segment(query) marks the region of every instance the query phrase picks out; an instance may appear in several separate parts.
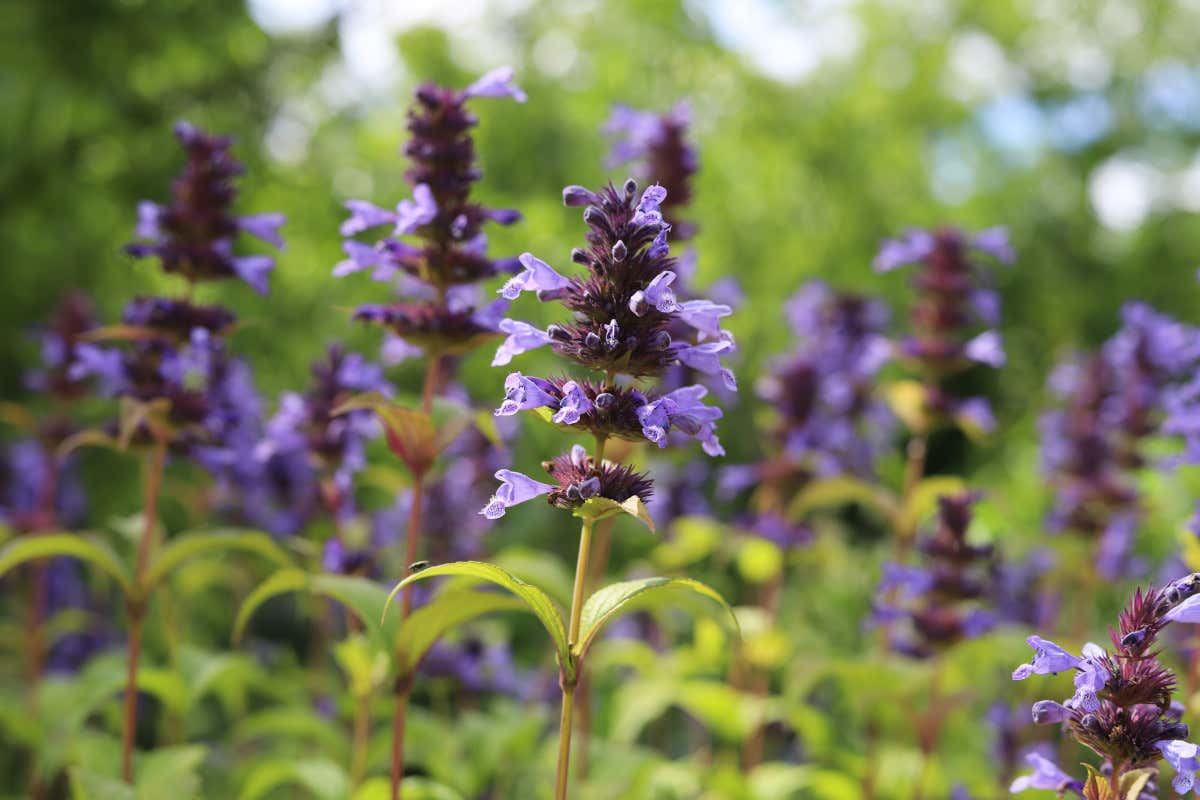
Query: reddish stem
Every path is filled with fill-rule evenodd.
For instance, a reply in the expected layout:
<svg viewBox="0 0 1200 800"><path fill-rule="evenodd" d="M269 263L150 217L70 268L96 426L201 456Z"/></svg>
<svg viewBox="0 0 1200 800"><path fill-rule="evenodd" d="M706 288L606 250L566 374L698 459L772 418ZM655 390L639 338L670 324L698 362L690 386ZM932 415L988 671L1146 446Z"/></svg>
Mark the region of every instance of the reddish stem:
<svg viewBox="0 0 1200 800"><path fill-rule="evenodd" d="M126 783L133 784L133 766L134 744L137 720L137 683L139 662L141 651L142 629L146 607L146 599L140 596L143 580L155 539L158 504L166 456L166 443L158 439L153 447L148 463L144 484L145 496L143 515L143 529L138 548L134 587L135 596L131 597L127 604L130 621L130 628L127 650L127 677L124 702L124 721L122 743L122 777Z"/></svg>

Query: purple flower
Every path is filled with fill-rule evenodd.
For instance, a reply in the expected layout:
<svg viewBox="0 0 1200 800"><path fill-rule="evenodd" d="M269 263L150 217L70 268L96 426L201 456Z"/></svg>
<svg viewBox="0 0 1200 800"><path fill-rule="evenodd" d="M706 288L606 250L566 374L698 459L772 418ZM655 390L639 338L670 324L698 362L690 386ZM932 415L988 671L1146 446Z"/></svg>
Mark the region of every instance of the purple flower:
<svg viewBox="0 0 1200 800"><path fill-rule="evenodd" d="M1053 642L1041 638L1032 634L1026 641L1035 651L1034 657L1031 663L1020 665L1012 674L1013 680L1023 680L1035 674L1046 675L1076 669L1084 660L1071 654Z"/></svg>
<svg viewBox="0 0 1200 800"><path fill-rule="evenodd" d="M543 407L559 408L559 398L552 394L554 387L544 379L528 377L519 372L513 372L508 375L505 381L505 399L495 413L496 416L510 416L520 411Z"/></svg>
<svg viewBox="0 0 1200 800"><path fill-rule="evenodd" d="M520 103L526 102L528 96L514 82L514 71L512 67L502 66L487 73L482 76L463 91L464 95L470 97L489 97L496 98L509 97Z"/></svg>
<svg viewBox="0 0 1200 800"><path fill-rule="evenodd" d="M551 343L551 338L547 332L539 329L526 322L510 319L504 319L499 324L499 330L509 335L499 347L491 363L492 366L501 366L509 364L514 356Z"/></svg>
<svg viewBox="0 0 1200 800"><path fill-rule="evenodd" d="M873 262L874 269L878 272L887 272L906 265L922 261L933 251L935 240L932 233L922 230L910 230L901 238L885 240Z"/></svg>
<svg viewBox="0 0 1200 800"><path fill-rule="evenodd" d="M662 201L662 212L679 240L688 238L694 233L694 226L678 220L678 211L689 203L691 196L691 180L698 167L696 150L689 140L690 111L687 102L681 102L665 115L616 104L602 131L613 138L613 147L606 164L611 168L627 162L640 162L635 167L637 178L656 181L667 190L668 201Z"/></svg>
<svg viewBox="0 0 1200 800"><path fill-rule="evenodd" d="M413 200L401 200L397 207L395 236L414 234L417 229L432 222L437 218L438 208L430 187L422 182L413 187Z"/></svg>
<svg viewBox="0 0 1200 800"><path fill-rule="evenodd" d="M1003 366L1006 360L1006 355L1004 351L1000 334L994 331L985 331L966 343L964 350L966 357L976 362L995 368Z"/></svg>
<svg viewBox="0 0 1200 800"><path fill-rule="evenodd" d="M1066 721L1070 716L1070 709L1063 705L1051 700L1042 700L1033 704L1031 711L1032 721L1036 724L1057 724Z"/></svg>
<svg viewBox="0 0 1200 800"><path fill-rule="evenodd" d="M694 345L681 345L676 352L676 357L680 363L709 375L719 375L727 388L733 391L737 391L737 381L731 370L723 367L720 360L722 355L732 351L734 347L731 341L724 341L704 342Z"/></svg>
<svg viewBox="0 0 1200 800"><path fill-rule="evenodd" d="M1089 643L1083 647L1083 656L1074 680L1076 691L1070 702L1072 707L1087 712L1097 711L1100 707L1097 693L1103 689L1111 676L1104 664L1106 653L1097 644Z"/></svg>
<svg viewBox="0 0 1200 800"><path fill-rule="evenodd" d="M494 520L503 517L508 508L546 494L554 490L557 486L539 482L520 473L507 469L500 469L494 475L502 484L479 513L488 519Z"/></svg>
<svg viewBox="0 0 1200 800"><path fill-rule="evenodd" d="M629 308L637 316L643 316L650 306L662 313L672 313L680 309L674 293L670 288L671 283L676 279L676 273L667 270L660 273L651 280L644 290L639 290L632 295L629 302Z"/></svg>
<svg viewBox="0 0 1200 800"><path fill-rule="evenodd" d="M714 456L725 455L715 434L715 422L723 416L721 409L703 404L701 400L707 393L707 389L699 384L676 390L645 404L637 412L644 436L661 448L666 446L668 433L673 427L701 441L705 453Z"/></svg>
<svg viewBox="0 0 1200 800"><path fill-rule="evenodd" d="M727 333L720 328L720 319L731 314L733 309L729 306L702 299L685 301L678 307L681 320L705 335L719 338L728 337Z"/></svg>
<svg viewBox="0 0 1200 800"><path fill-rule="evenodd" d="M1200 762L1197 758L1200 748L1195 744L1183 740L1158 741L1154 745L1159 748L1164 758L1175 770L1177 774L1173 780L1172 785L1177 793L1184 794L1192 790L1196 782L1195 773L1200 767Z"/></svg>
<svg viewBox="0 0 1200 800"><path fill-rule="evenodd" d="M1031 789L1043 789L1061 792L1071 791L1082 797L1082 783L1074 779L1051 761L1038 753L1033 752L1026 755L1026 761L1034 770L1033 774L1021 776L1014 780L1010 787L1010 792L1015 793Z"/></svg>
<svg viewBox="0 0 1200 800"><path fill-rule="evenodd" d="M228 153L232 142L226 137L208 135L186 123L179 123L174 130L188 157L183 174L172 185L173 200L167 206L143 200L138 206L135 235L140 241L127 245L126 251L136 257L157 256L165 272L181 275L193 283L239 277L261 294L268 292L267 277L274 267L274 260L267 256L235 256L233 245L236 232L244 231L279 248L284 245L278 230L285 222L283 214L267 213L238 217L232 214L231 207L236 194L232 180L243 172L243 166Z"/></svg>
<svg viewBox="0 0 1200 800"><path fill-rule="evenodd" d="M591 412L593 408L593 404L581 387L576 381L569 381L563 385L562 393L563 395L558 410L552 417L552 421L558 424L574 424L578 422L583 414Z"/></svg>
<svg viewBox="0 0 1200 800"><path fill-rule="evenodd" d="M555 299L566 288L570 285L570 281L544 262L529 253L522 253L519 260L525 271L510 279L497 293L508 299L514 300L524 291L536 292L540 300Z"/></svg>

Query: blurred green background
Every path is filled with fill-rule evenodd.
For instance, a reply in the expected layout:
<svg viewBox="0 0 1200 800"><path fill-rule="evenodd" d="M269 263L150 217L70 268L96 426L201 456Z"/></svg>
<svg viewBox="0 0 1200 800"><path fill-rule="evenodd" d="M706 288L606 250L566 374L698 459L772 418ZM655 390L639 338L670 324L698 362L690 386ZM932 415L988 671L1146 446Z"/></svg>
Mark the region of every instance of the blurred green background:
<svg viewBox="0 0 1200 800"><path fill-rule="evenodd" d="M904 278L873 276L868 264L881 238L909 226L953 221L969 228L1011 226L1020 262L1001 276L1012 362L997 379L1003 423L1022 420L1057 349L1097 342L1114 330L1119 303L1134 296L1189 319L1200 295L1193 276L1200 251L1200 79L1194 47L1200 4L1193 2L998 0L736 2L472 0L468 2L340 2L336 0L87 0L5 4L0 80L5 293L0 297L1 379L9 396L34 353L15 345L71 285L94 292L110 319L131 293L173 289L152 266L121 255L139 198L162 198L181 160L169 128L180 117L236 136L249 169L240 206L245 211L284 210L288 243L265 301L240 284L203 290L234 306L246 322L236 345L257 364L261 389L271 394L304 381L307 362L333 339L373 351L378 333L351 327L346 309L381 292L367 280L333 280L329 269L340 257L337 226L346 197L366 197L388 206L406 194L398 152L409 91L423 78L461 85L499 63L514 65L529 103L477 102L484 199L523 210L526 222L493 234L494 253L533 252L561 264L581 233L577 215L558 204L561 185L623 178L601 168L606 144L597 129L614 101L663 110L682 97L692 100L701 161L694 211L702 276L737 276L749 298L732 323L750 364L787 344L778 312L782 298L810 276L902 298ZM481 356L467 378L490 398L499 384Z"/></svg>

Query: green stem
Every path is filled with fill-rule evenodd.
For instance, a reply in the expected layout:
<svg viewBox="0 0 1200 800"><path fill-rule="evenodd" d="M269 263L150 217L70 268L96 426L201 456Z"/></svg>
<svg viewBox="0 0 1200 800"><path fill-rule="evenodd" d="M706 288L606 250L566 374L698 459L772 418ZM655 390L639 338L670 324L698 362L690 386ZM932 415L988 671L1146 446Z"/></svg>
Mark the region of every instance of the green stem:
<svg viewBox="0 0 1200 800"><path fill-rule="evenodd" d="M555 800L565 800L569 778L569 765L575 691L582 664L577 663L574 676L568 681L565 664L560 672L560 684L563 693L560 723L560 736L556 783ZM584 590L587 578L589 557L594 521L586 517L582 524L578 557L574 582L568 634L569 647L573 651L579 639ZM603 452L603 439L598 441L598 456Z"/></svg>

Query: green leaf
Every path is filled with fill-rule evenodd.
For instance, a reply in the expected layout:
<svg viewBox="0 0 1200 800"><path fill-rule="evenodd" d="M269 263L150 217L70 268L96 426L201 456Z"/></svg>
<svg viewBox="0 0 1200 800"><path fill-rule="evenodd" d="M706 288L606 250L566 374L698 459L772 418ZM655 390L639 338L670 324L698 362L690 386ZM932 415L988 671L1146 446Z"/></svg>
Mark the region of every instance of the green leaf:
<svg viewBox="0 0 1200 800"><path fill-rule="evenodd" d="M69 771L72 800L140 800L135 792L134 788L115 778L100 774L81 768L73 768Z"/></svg>
<svg viewBox="0 0 1200 800"><path fill-rule="evenodd" d="M299 785L320 800L342 800L349 795L349 780L344 770L336 764L326 759L309 759L301 760L273 760L260 763L249 775L243 785L239 800L258 800L269 795L276 789L284 786Z"/></svg>
<svg viewBox="0 0 1200 800"><path fill-rule="evenodd" d="M931 514L936 507L938 497L946 495L957 495L968 490L965 482L957 476L932 476L919 481L913 488L907 502L899 512L897 527L901 532L910 533L916 530L921 521Z"/></svg>
<svg viewBox="0 0 1200 800"><path fill-rule="evenodd" d="M352 696L362 699L367 698L384 683L389 671L389 656L377 645L373 647L368 637L359 634L350 636L333 646L333 652L335 659L347 678L347 685Z"/></svg>
<svg viewBox="0 0 1200 800"><path fill-rule="evenodd" d="M401 787L405 800L462 800L462 794L442 784L418 777L411 776L403 779ZM353 794L352 800L391 800L391 788L388 779L377 777L366 780Z"/></svg>
<svg viewBox="0 0 1200 800"><path fill-rule="evenodd" d="M174 800L192 800L200 795L201 783L198 771L207 754L203 746L191 745L159 749L140 757L135 770L136 800L161 800L168 797Z"/></svg>
<svg viewBox="0 0 1200 800"><path fill-rule="evenodd" d="M386 601L389 605L403 588L418 581L441 576L455 576L480 579L501 586L519 597L542 623L554 643L560 666L570 679L574 679L575 671L563 619L553 602L542 590L517 578L499 567L485 562L463 561L433 566L407 577L393 589Z"/></svg>
<svg viewBox="0 0 1200 800"><path fill-rule="evenodd" d="M711 555L725 535L725 528L718 522L710 518L698 516L684 516L673 520L671 527L671 536L656 548L652 555L653 560L665 570L675 571L696 563Z"/></svg>
<svg viewBox="0 0 1200 800"><path fill-rule="evenodd" d="M1124 800L1138 800L1147 783L1155 776L1156 770L1149 768L1143 768L1126 772L1121 775L1119 786L1119 791Z"/></svg>
<svg viewBox="0 0 1200 800"><path fill-rule="evenodd" d="M788 510L789 517L796 520L802 519L816 509L834 506L841 506L857 503L875 509L886 516L890 516L894 511L894 501L879 487L858 479L847 477L836 477L813 481L807 484L793 499Z"/></svg>
<svg viewBox="0 0 1200 800"><path fill-rule="evenodd" d="M395 651L399 660L397 667L398 674L404 676L413 671L428 650L440 637L453 628L481 615L495 611L521 610L524 606L517 598L493 592L483 592L469 589L442 592L432 601L413 612L409 618L402 623L395 639Z"/></svg>
<svg viewBox="0 0 1200 800"><path fill-rule="evenodd" d="M655 524L641 498L635 495L618 504L615 500L603 497L594 497L587 500L573 512L575 516L595 522L622 513L629 514L644 524L651 532L655 532Z"/></svg>
<svg viewBox="0 0 1200 800"><path fill-rule="evenodd" d="M291 592L307 590L309 583L309 575L298 569L285 569L276 573L257 586L243 602L236 615L233 627L232 638L234 642L240 641L246 625L251 617L260 606L274 597Z"/></svg>
<svg viewBox="0 0 1200 800"><path fill-rule="evenodd" d="M148 591L188 560L207 554L228 551L240 551L258 554L282 567L290 566L291 558L268 534L256 531L222 530L215 531L187 533L173 539L160 549L147 568L143 586Z"/></svg>
<svg viewBox="0 0 1200 800"><path fill-rule="evenodd" d="M631 609L631 604L636 600L640 608L647 602L657 601L673 590L686 590L712 599L727 612L735 630L740 634L737 620L732 609L719 593L707 585L696 580L684 578L653 577L615 583L600 589L587 599L581 612L581 641L575 644L575 655L581 660L605 624L622 613Z"/></svg>
<svg viewBox="0 0 1200 800"><path fill-rule="evenodd" d="M345 606L373 633L379 633L389 597L383 587L362 577L323 574L311 575L299 569L289 568L277 572L253 590L243 603L236 616L232 634L234 642L239 641L250 618L261 605L273 597L292 592L307 591L333 599ZM385 624L381 629L388 632L390 627Z"/></svg>
<svg viewBox="0 0 1200 800"><path fill-rule="evenodd" d="M53 557L69 557L84 561L98 568L116 580L127 596L133 591L132 579L128 568L108 546L99 541L76 534L62 533L23 536L11 542L0 551L0 576L22 563Z"/></svg>

